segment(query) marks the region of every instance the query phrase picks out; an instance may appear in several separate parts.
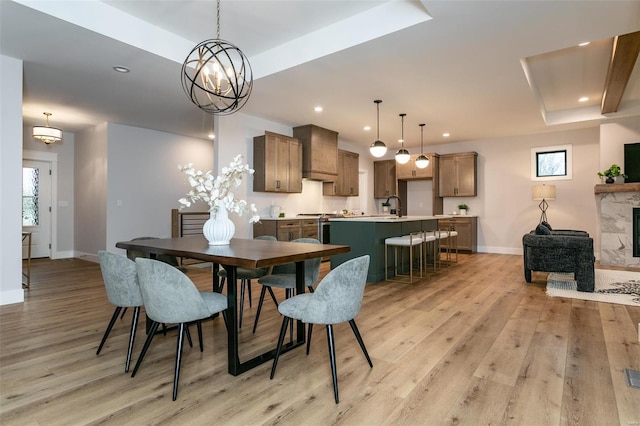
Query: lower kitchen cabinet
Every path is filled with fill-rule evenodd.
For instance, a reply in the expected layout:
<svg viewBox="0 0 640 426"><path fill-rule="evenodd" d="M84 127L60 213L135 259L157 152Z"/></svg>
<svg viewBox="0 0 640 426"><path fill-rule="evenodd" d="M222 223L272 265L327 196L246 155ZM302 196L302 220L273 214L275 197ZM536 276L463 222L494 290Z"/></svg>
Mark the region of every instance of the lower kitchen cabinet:
<svg viewBox="0 0 640 426"><path fill-rule="evenodd" d="M457 246L459 251L477 252L477 216L460 216L453 218L439 218L438 223L438 228L442 230L454 230L458 232L457 239ZM440 242L441 248L446 248L450 245L450 240L444 240Z"/></svg>
<svg viewBox="0 0 640 426"><path fill-rule="evenodd" d="M268 235L276 237L280 241L290 241L301 238L312 238L319 239L319 219L286 219L263 219L253 225L253 237Z"/></svg>

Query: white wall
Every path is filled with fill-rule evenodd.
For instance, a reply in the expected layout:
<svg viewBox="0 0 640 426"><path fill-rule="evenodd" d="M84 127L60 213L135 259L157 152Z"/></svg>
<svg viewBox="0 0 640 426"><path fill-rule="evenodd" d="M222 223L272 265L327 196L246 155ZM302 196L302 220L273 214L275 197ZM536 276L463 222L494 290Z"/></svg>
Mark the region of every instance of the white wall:
<svg viewBox="0 0 640 426"><path fill-rule="evenodd" d="M107 212L106 207L107 185L107 169L108 165L107 152L107 122L76 134L75 140L74 189L76 203L74 221L74 249L77 256L97 256L98 250L103 250L106 246L106 234Z"/></svg>
<svg viewBox="0 0 640 426"><path fill-rule="evenodd" d="M167 238L171 236L171 209L180 207L178 201L191 189L185 175L179 171L178 166L193 162L195 168L205 171L213 169L213 141L205 140L124 125L108 123L108 156L106 211L106 250L118 252L115 246L116 242L143 236ZM203 211L208 210L208 206L203 203L197 210Z"/></svg>
<svg viewBox="0 0 640 426"><path fill-rule="evenodd" d="M636 116L612 121L605 123L600 126L600 164L599 171L603 171L609 168L613 164L617 164L624 169L624 144L640 142L640 117Z"/></svg>
<svg viewBox="0 0 640 426"><path fill-rule="evenodd" d="M0 182L1 186L0 207L0 305L22 302L24 298L24 290L22 290L21 231L22 222L21 215L22 196L21 179L22 160L22 74L23 66L22 61L0 54L0 108L2 112L0 116Z"/></svg>

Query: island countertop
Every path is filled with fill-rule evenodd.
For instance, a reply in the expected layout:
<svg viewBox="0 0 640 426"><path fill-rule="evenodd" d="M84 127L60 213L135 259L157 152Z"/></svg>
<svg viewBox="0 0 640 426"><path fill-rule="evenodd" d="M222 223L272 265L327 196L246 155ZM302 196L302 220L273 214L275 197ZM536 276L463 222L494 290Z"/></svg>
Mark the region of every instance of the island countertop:
<svg viewBox="0 0 640 426"><path fill-rule="evenodd" d="M404 216L400 217L393 215L374 215L368 216L353 216L330 218L329 222L365 222L384 223L407 222L428 220L445 219L461 217L466 217L469 215L439 215L431 216L423 215Z"/></svg>

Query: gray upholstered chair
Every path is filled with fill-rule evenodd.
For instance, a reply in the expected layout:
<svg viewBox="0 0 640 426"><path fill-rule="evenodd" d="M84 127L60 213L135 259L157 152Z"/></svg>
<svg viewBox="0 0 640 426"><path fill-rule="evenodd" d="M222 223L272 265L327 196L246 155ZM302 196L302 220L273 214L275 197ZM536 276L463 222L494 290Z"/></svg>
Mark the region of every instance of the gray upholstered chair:
<svg viewBox="0 0 640 426"><path fill-rule="evenodd" d="M262 286L260 297L253 328L253 333L255 333L266 293L268 291L277 308L278 304L272 289L273 287L285 289L285 298L293 297L296 287L296 266L294 262L289 264L279 265L273 267L272 273L257 279ZM318 258L309 259L304 261L305 269L305 286L313 293L313 286L318 280L321 261L322 260L319 256ZM311 238L302 238L291 241L295 243L301 243L322 244L319 240Z"/></svg>
<svg viewBox="0 0 640 426"><path fill-rule="evenodd" d="M181 363L183 340L187 323L196 322L199 336L200 351L203 352L202 331L201 320L209 317L216 313L223 312L226 325L226 316L224 312L227 308L227 298L219 293L211 292L200 292L191 280L177 269L165 263L152 259L136 258L136 266L143 300L147 317L153 321L143 348L132 373L132 377L135 376L148 349L160 323L178 323L177 347L173 391L173 400L176 401Z"/></svg>
<svg viewBox="0 0 640 426"><path fill-rule="evenodd" d="M354 319L360 311L364 292L370 259L368 254L348 261L340 265L328 273L319 284L314 293L297 295L282 302L279 306L279 312L284 316L270 377L273 379L285 336L288 323L296 319L309 324L309 330L307 338L307 355L309 351L313 324L322 324L326 325L335 401L339 402L333 329L333 324L341 323L348 321L363 352L371 368L372 363L357 327Z"/></svg>
<svg viewBox="0 0 640 426"><path fill-rule="evenodd" d="M111 304L115 305L115 310L113 314L95 355L99 355L116 321L118 316L123 308L134 307L134 312L131 327L128 350L125 365L125 372L129 371L131 357L140 310L140 308L143 304L142 296L138 282L135 262L123 256L105 251L99 251L98 253L101 270L108 299Z"/></svg>
<svg viewBox="0 0 640 426"><path fill-rule="evenodd" d="M239 324L239 328L242 328L242 323L245 295L245 289L248 291L249 305L252 306L251 286L251 279L258 279L268 274L268 273L271 268L259 268L237 267L236 277L241 281L241 296L240 305ZM220 292L223 288L227 277L227 271L224 269L220 269L217 274L221 279ZM264 236L259 236L254 239L258 240L277 241L276 237L266 235Z"/></svg>

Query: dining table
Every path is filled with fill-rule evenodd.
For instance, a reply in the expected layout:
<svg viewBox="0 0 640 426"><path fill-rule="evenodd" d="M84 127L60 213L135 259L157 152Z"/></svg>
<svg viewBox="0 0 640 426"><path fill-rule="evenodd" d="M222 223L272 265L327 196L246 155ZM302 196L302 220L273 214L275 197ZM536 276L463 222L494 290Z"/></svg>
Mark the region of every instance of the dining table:
<svg viewBox="0 0 640 426"><path fill-rule="evenodd" d="M239 354L237 276L237 267L262 268L288 263L296 263L296 294L305 293L304 270L304 260L350 252L350 247L346 245L320 244L233 238L228 245L210 245L202 234L177 238L141 239L117 242L115 247L127 250L138 250L146 254L151 258L155 258L159 255L168 255L199 260L213 263L212 274L213 290L220 292L217 270L222 267L227 271L227 300L228 372L232 375L237 376L274 358L277 336L274 337L274 348L241 363ZM305 344L305 328L302 322L296 321L296 340L283 348L284 352Z"/></svg>

